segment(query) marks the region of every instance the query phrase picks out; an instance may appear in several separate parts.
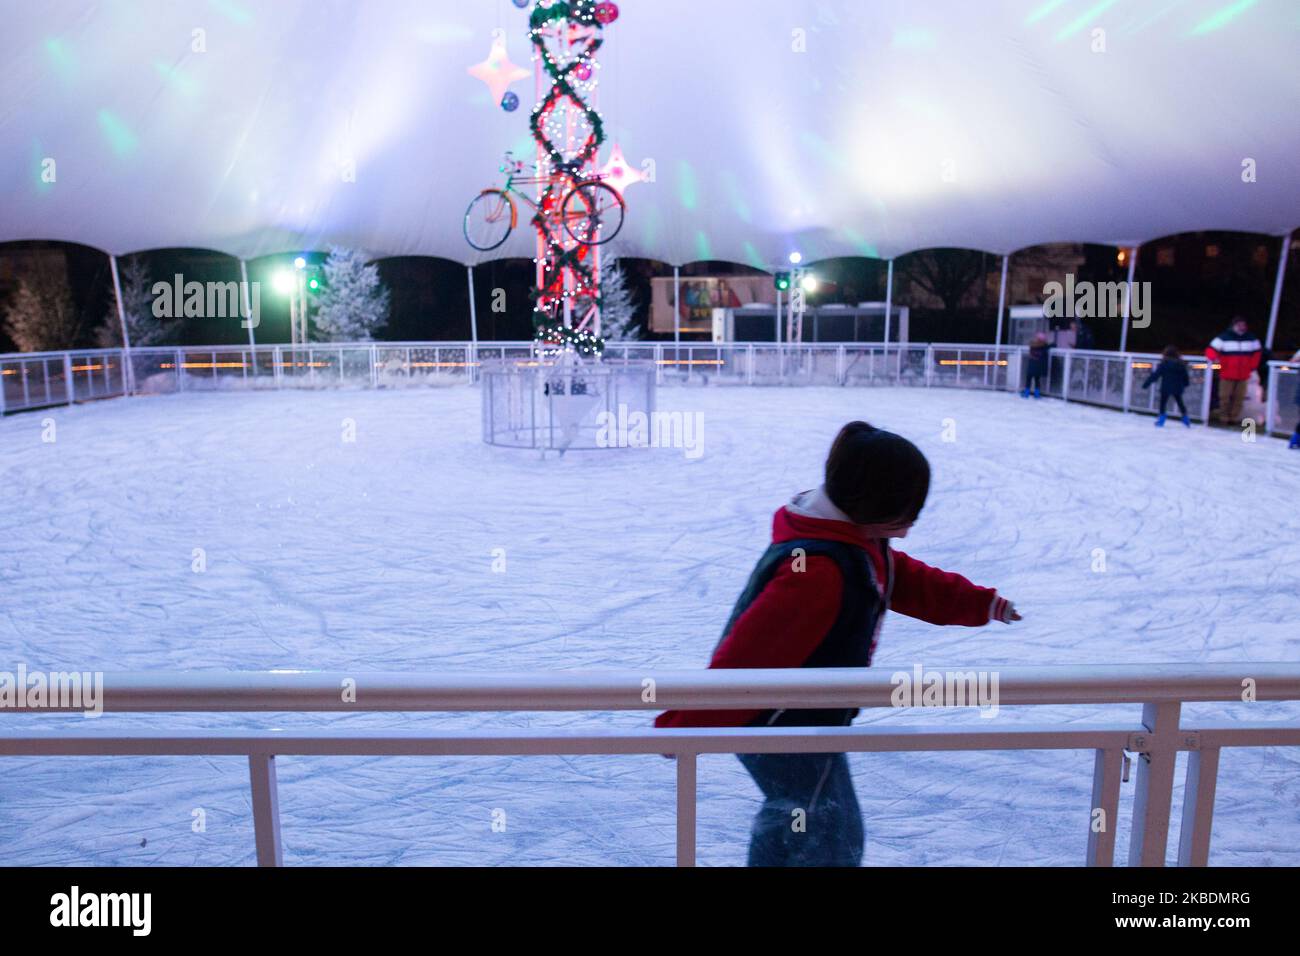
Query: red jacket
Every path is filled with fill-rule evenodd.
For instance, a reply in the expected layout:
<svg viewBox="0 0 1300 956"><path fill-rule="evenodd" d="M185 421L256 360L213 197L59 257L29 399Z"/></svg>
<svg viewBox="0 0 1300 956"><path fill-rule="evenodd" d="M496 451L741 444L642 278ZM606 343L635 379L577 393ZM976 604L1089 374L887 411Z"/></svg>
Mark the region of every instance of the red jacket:
<svg viewBox="0 0 1300 956"><path fill-rule="evenodd" d="M1249 333L1240 334L1230 329L1215 338L1205 352L1206 357L1212 362L1218 362L1220 366L1219 373L1222 379L1232 381L1246 381L1261 363L1262 347L1258 338Z"/></svg>
<svg viewBox="0 0 1300 956"><path fill-rule="evenodd" d="M794 668L803 666L834 624L840 609L842 579L833 558L809 554L804 571L796 571L786 562L723 638L710 661L709 668ZM881 595L886 607L932 624L977 626L989 623L998 597L995 589L978 587L959 574L936 569L865 535L857 524L801 515L782 506L773 516L773 543L810 538L840 541L864 548L871 559L877 582L891 581L887 561L893 561L892 590ZM654 721L657 727L743 726L762 711L667 711Z"/></svg>

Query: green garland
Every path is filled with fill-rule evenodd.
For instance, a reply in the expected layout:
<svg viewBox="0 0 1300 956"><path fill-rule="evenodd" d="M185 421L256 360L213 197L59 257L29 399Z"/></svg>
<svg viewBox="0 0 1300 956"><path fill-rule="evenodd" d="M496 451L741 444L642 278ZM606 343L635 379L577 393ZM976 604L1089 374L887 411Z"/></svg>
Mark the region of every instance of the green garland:
<svg viewBox="0 0 1300 956"><path fill-rule="evenodd" d="M546 6L536 6L530 16L530 41L551 80L550 91L533 111L530 120L530 130L534 139L547 155L553 169L576 172L596 155L605 138L602 117L585 102L579 92L569 81L569 75L580 63L589 62L604 42L601 36L593 34L579 53L562 66L550 56L545 46L543 29L557 21L571 21L602 29L595 16L596 0L561 0ZM583 354L600 354L604 342L586 333L574 333L550 317L564 305L564 269L576 275L582 287L595 290L591 298L598 309L601 303L598 278L591 265L579 258L580 247L565 249L561 240L554 235L543 210L552 210L559 204L574 178L561 176L546 186L532 222L543 240L551 270L551 277L543 287L533 291L537 340L544 348L573 347ZM544 126L547 117L566 98L582 110L590 129L589 135L576 155L570 159L547 137ZM586 337L579 343L577 336Z"/></svg>

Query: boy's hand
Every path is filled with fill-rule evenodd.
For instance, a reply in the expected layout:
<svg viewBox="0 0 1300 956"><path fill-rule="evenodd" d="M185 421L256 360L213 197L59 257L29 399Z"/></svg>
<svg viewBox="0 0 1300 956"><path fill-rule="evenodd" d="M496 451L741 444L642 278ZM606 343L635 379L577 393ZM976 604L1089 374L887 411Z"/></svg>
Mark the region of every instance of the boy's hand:
<svg viewBox="0 0 1300 956"><path fill-rule="evenodd" d="M1008 624L1013 622L1022 620L1022 617L1011 602L996 594L990 608L990 621L995 620Z"/></svg>

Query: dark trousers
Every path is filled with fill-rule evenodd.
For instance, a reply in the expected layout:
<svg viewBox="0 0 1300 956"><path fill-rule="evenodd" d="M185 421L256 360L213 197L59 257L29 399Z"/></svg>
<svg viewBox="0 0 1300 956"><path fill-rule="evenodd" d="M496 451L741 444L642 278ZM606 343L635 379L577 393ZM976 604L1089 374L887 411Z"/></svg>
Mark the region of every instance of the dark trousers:
<svg viewBox="0 0 1300 956"><path fill-rule="evenodd" d="M1172 399L1175 403L1181 415L1186 417L1188 413L1182 397L1182 392L1169 392L1161 391L1160 396L1160 413L1165 414L1168 402Z"/></svg>
<svg viewBox="0 0 1300 956"><path fill-rule="evenodd" d="M861 864L864 842L862 819L845 754L741 754L737 756L763 792L764 802L753 824L748 856L748 866L824 866L855 867Z"/></svg>

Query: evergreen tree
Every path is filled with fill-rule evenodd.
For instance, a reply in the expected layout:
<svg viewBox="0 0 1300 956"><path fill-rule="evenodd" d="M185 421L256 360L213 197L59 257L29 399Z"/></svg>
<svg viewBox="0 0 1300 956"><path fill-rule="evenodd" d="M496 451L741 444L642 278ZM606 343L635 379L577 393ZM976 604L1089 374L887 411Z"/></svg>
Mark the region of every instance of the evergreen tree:
<svg viewBox="0 0 1300 956"><path fill-rule="evenodd" d="M122 261L119 277L131 347L138 347L166 344L174 340L179 320L160 320L153 315L153 300L150 277L142 257L137 256ZM101 348L119 348L123 345L120 320L115 294L110 290L108 305L102 324L96 329L96 340Z"/></svg>
<svg viewBox="0 0 1300 956"><path fill-rule="evenodd" d="M367 341L372 339L374 332L387 322L390 298L388 290L382 287L377 265L369 265L358 251L332 246L323 267L323 288L310 296L314 313L311 333L313 338L323 341Z"/></svg>
<svg viewBox="0 0 1300 956"><path fill-rule="evenodd" d="M635 319L637 305L635 296L628 284L626 276L615 257L602 258L600 273L601 307L600 317L601 325L601 338L608 342L638 340L641 336L641 329Z"/></svg>
<svg viewBox="0 0 1300 956"><path fill-rule="evenodd" d="M74 305L68 285L63 276L39 267L21 280L5 311L5 331L21 351L54 351L76 347L83 330L83 323Z"/></svg>

